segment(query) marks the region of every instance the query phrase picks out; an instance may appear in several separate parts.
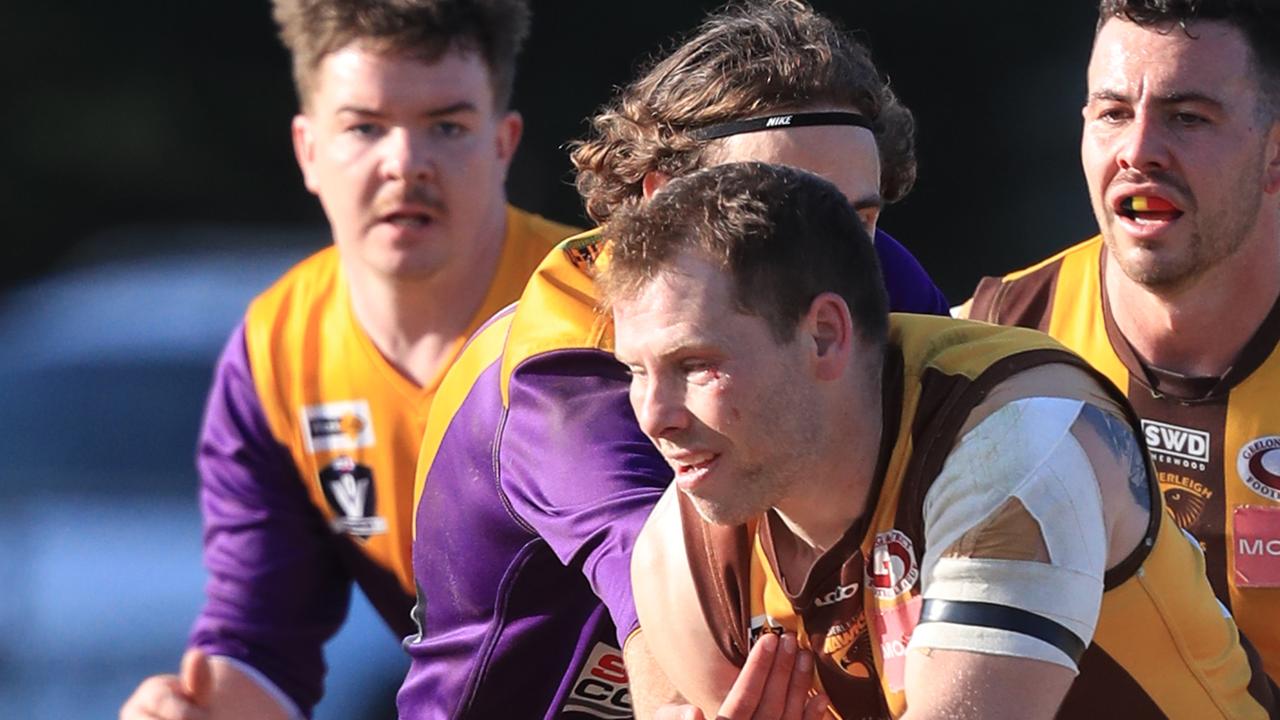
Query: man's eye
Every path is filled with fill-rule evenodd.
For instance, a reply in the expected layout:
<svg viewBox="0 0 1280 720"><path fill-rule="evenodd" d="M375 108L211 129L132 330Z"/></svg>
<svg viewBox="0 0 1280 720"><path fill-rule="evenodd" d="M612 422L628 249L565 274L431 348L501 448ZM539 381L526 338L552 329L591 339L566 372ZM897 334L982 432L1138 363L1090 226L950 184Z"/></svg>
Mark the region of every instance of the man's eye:
<svg viewBox="0 0 1280 720"><path fill-rule="evenodd" d="M712 362L697 360L692 360L681 363L681 368L685 375L690 378L696 380L702 380L710 378L716 375L717 371L715 366Z"/></svg>
<svg viewBox="0 0 1280 720"><path fill-rule="evenodd" d="M1208 122L1206 118L1197 114L1188 112L1180 112L1174 114L1173 118L1177 124L1185 127L1189 127L1203 124Z"/></svg>
<svg viewBox="0 0 1280 720"><path fill-rule="evenodd" d="M1128 116L1128 112L1118 109L1107 109L1098 113L1096 117L1100 121L1108 123L1115 123L1125 120Z"/></svg>
<svg viewBox="0 0 1280 720"><path fill-rule="evenodd" d="M347 132L361 137L376 137L380 132L380 127L374 123L359 123L348 127Z"/></svg>
<svg viewBox="0 0 1280 720"><path fill-rule="evenodd" d="M467 127L457 122L446 121L435 124L432 129L434 133L441 137L450 138L459 137L466 134L468 131Z"/></svg>

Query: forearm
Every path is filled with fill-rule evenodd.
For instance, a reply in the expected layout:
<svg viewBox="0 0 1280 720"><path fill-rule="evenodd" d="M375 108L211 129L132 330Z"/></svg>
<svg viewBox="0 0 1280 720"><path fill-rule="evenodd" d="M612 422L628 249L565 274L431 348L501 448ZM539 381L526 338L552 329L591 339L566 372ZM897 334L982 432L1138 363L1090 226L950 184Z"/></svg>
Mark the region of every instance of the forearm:
<svg viewBox="0 0 1280 720"><path fill-rule="evenodd" d="M254 718L258 720L300 720L303 716L287 697L263 677L253 678L252 671L246 672L245 667L227 658L211 657L210 661L209 720L239 720L245 718Z"/></svg>
<svg viewBox="0 0 1280 720"><path fill-rule="evenodd" d="M623 653L628 675L634 713L637 720L650 720L663 705L686 702L652 656L642 631L638 630L627 639Z"/></svg>

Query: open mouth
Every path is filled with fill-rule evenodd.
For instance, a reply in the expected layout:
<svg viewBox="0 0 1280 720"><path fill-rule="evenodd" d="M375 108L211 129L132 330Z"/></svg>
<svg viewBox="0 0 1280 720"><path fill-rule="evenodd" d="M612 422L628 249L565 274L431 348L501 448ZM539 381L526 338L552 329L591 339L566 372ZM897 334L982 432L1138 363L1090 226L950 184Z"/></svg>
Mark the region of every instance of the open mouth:
<svg viewBox="0 0 1280 720"><path fill-rule="evenodd" d="M673 462L676 473L681 476L694 474L707 469L714 461L716 456L712 455L708 455L693 462Z"/></svg>
<svg viewBox="0 0 1280 720"><path fill-rule="evenodd" d="M1179 219L1184 212L1167 199L1153 195L1129 195L1121 198L1116 207L1117 214L1132 221L1139 223L1167 223Z"/></svg>
<svg viewBox="0 0 1280 720"><path fill-rule="evenodd" d="M381 222L390 224L405 228L419 228L427 226L433 222L431 215L425 212L411 211L397 211L386 215L381 218Z"/></svg>

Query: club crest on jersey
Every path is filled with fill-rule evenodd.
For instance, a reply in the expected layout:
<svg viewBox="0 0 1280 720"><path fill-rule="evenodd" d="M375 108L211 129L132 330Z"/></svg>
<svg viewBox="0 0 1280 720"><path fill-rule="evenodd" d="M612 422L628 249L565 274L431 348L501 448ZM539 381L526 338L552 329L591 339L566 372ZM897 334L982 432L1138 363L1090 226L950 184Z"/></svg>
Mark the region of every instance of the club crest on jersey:
<svg viewBox="0 0 1280 720"><path fill-rule="evenodd" d="M376 495L371 468L356 462L346 455L339 457L320 471L319 476L325 497L335 516L331 522L331 530L340 533L344 532L365 539L373 535L387 533L387 520L376 515Z"/></svg>
<svg viewBox="0 0 1280 720"><path fill-rule="evenodd" d="M823 653L831 658L846 674L859 679L868 679L872 677L874 666L874 659L865 614L860 613L848 622L838 623L831 627L824 640Z"/></svg>
<svg viewBox="0 0 1280 720"><path fill-rule="evenodd" d="M900 531L893 529L877 535L867 565L867 582L876 598L886 600L895 598L910 590L919 578L919 570L911 539Z"/></svg>
<svg viewBox="0 0 1280 720"><path fill-rule="evenodd" d="M634 717L629 689L629 680L620 651L606 643L597 642L574 684L557 717L572 718L584 716L611 720Z"/></svg>
<svg viewBox="0 0 1280 720"><path fill-rule="evenodd" d="M1156 462L1171 466L1191 469L1204 472L1210 457L1210 433L1200 430L1166 423L1143 419L1141 423L1144 437L1153 458Z"/></svg>
<svg viewBox="0 0 1280 720"><path fill-rule="evenodd" d="M602 239L597 235L587 235L579 238L571 238L562 243L561 248L569 260L581 271L589 274L593 271L595 263L602 251L603 245Z"/></svg>
<svg viewBox="0 0 1280 720"><path fill-rule="evenodd" d="M320 451L349 451L372 446L375 442L370 409L367 400L350 400L304 406L301 410L303 434L307 450L312 453Z"/></svg>
<svg viewBox="0 0 1280 720"><path fill-rule="evenodd" d="M1180 527L1185 529L1194 526L1198 521L1214 492L1203 483L1177 473L1158 471L1158 478L1166 504Z"/></svg>
<svg viewBox="0 0 1280 720"><path fill-rule="evenodd" d="M1242 481L1254 492L1271 500L1280 502L1280 436L1273 436L1258 437L1242 447L1237 458L1237 471Z"/></svg>

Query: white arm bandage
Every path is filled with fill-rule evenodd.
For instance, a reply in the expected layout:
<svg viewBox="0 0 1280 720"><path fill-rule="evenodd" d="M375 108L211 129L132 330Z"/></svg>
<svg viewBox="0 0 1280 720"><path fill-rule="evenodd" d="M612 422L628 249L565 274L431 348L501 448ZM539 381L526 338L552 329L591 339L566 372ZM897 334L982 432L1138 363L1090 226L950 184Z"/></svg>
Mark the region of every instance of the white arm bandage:
<svg viewBox="0 0 1280 720"><path fill-rule="evenodd" d="M1090 460L1071 430L1085 403L1071 399L1036 397L1013 401L993 413L959 440L924 500L926 553L921 567L925 608L910 643L910 648L936 648L1040 659L1077 670L1077 662L1093 635L1100 609L1107 550L1107 538L1100 490Z"/></svg>

